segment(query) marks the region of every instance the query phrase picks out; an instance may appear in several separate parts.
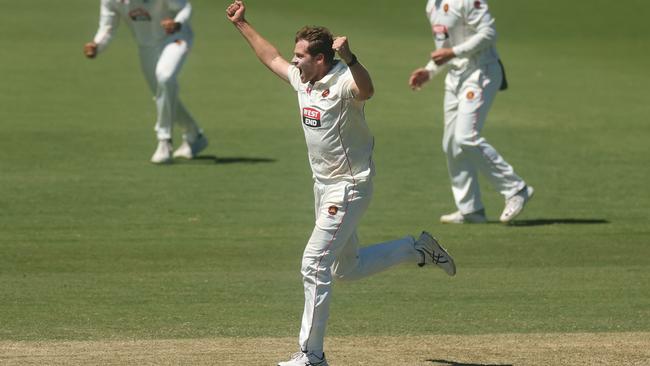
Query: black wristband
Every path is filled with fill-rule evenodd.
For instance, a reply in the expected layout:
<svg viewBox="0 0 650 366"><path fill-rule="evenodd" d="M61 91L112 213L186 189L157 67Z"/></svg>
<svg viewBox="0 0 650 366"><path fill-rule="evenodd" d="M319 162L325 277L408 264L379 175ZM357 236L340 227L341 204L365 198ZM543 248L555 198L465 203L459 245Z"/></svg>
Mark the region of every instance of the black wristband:
<svg viewBox="0 0 650 366"><path fill-rule="evenodd" d="M346 63L348 67L351 67L358 63L358 59L357 59L356 55L352 54L352 56L353 56L351 61Z"/></svg>

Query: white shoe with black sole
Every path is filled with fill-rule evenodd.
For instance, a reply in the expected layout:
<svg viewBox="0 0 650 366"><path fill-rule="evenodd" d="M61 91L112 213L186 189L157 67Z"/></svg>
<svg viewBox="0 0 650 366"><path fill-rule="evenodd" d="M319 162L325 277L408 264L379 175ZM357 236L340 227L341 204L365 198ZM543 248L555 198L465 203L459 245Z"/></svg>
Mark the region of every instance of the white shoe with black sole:
<svg viewBox="0 0 650 366"><path fill-rule="evenodd" d="M427 264L432 264L437 266L444 270L449 276L454 276L456 273L456 267L453 259L446 250L446 249L441 246L436 239L424 230L414 245L415 248L419 253L421 257L417 265L421 267Z"/></svg>

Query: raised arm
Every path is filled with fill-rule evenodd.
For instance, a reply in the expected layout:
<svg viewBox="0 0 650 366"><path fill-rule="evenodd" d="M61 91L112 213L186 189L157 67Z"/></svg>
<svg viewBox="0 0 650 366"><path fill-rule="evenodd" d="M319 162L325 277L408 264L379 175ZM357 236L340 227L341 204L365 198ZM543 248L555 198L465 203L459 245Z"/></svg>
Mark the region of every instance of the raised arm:
<svg viewBox="0 0 650 366"><path fill-rule="evenodd" d="M368 71L361 63L359 63L355 55L351 52L347 38L348 37L337 37L334 41L332 47L338 54L341 59L348 65L355 83L351 86L356 100L363 101L368 99L374 95L374 87Z"/></svg>
<svg viewBox="0 0 650 366"><path fill-rule="evenodd" d="M289 82L288 74L289 62L282 57L277 49L269 42L260 35L245 19L245 6L243 2L238 0L231 4L226 11L227 18L232 22L252 48L261 62L268 68L286 82Z"/></svg>

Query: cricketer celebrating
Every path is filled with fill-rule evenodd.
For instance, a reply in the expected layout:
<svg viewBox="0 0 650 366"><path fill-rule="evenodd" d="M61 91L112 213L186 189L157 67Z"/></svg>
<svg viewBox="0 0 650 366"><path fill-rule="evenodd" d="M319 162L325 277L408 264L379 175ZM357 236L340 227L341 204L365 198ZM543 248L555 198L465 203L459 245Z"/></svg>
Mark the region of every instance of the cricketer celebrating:
<svg viewBox="0 0 650 366"><path fill-rule="evenodd" d="M325 332L329 311L333 278L344 280L356 280L379 272L399 263L410 262L423 266L427 264L437 265L452 277L457 272L453 260L430 234L423 232L417 241L410 236L360 249L356 229L371 200L374 170L372 155L374 141L365 120L363 109L365 101L375 93L369 73L350 50L347 37L333 38L329 31L322 27L304 27L296 34L293 60L289 62L245 20L245 7L242 1L236 1L227 8L227 16L250 45L262 63L283 80L289 83L297 93L300 109L301 122L305 137L314 180L315 210L315 226L303 254L301 270L303 278L305 301L299 340L300 351L293 355L289 361L279 362L278 366L327 366L323 348ZM334 60L335 51L342 60Z"/></svg>
<svg viewBox="0 0 650 366"><path fill-rule="evenodd" d="M473 223L486 221L485 211L481 199L477 172L482 172L490 182L505 198L505 206L499 221L510 222L519 214L533 194L533 188L527 185L501 156L480 134L493 101L498 91L507 87L504 71L495 47L496 31L486 0L428 0L426 11L432 27L436 48L432 53L430 62L423 68L416 69L408 80L412 89L418 90L435 75L449 69L445 81L443 150L446 154L452 189L458 211L440 217L442 223Z"/></svg>
<svg viewBox="0 0 650 366"><path fill-rule="evenodd" d="M192 117L178 97L179 90L177 77L193 43L193 34L190 24L192 8L188 0L101 0L99 28L92 42L87 43L84 48L84 54L89 58L94 58L107 47L119 24L120 18L124 19L131 30L138 45L142 71L154 95L157 109L157 118L155 129L158 141L157 148L150 161L157 164L171 163L174 157L191 159L206 147L208 143L196 121ZM182 145L172 153L172 126L174 122L179 124L184 132Z"/></svg>

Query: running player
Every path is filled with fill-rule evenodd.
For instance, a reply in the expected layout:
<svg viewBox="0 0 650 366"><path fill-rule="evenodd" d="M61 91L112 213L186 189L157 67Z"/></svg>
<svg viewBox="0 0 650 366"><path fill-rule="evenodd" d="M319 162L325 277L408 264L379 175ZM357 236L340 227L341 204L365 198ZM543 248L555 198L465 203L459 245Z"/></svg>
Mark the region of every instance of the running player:
<svg viewBox="0 0 650 366"><path fill-rule="evenodd" d="M99 28L93 40L84 46L84 55L89 58L94 58L106 48L118 27L120 18L124 20L131 30L138 45L141 67L150 88L155 96L157 111L157 118L155 129L158 141L157 148L150 161L156 164L171 163L174 157L191 159L206 147L208 142L199 126L178 98L178 86L177 77L192 45L193 35L190 25L192 7L188 0L101 0ZM183 142L177 150L172 152L172 123L178 123L183 129Z"/></svg>
<svg viewBox="0 0 650 366"><path fill-rule="evenodd" d="M300 350L288 361L279 363L280 366L326 366L323 344L331 297L331 286L333 278L340 280L356 280L379 272L399 263L410 262L420 265L433 264L442 268L448 275L453 276L456 270L453 260L430 234L423 232L417 241L410 236L360 249L356 229L371 200L374 169L372 158L374 140L366 123L363 110L364 102L375 93L369 73L350 50L347 37L333 38L329 31L322 27L304 27L296 34L293 60L289 62L245 20L245 7L242 1L236 1L227 8L227 16L250 45L262 63L283 80L291 85L298 95L301 122L307 144L310 164L313 172L316 216L314 229L303 253L301 271L303 278L305 301L299 340ZM334 60L335 51L342 60Z"/></svg>
<svg viewBox="0 0 650 366"><path fill-rule="evenodd" d="M510 222L519 214L533 194L533 188L529 186L516 174L514 170L480 134L497 91L507 87L504 71L495 47L496 35L494 21L489 12L486 0L429 0L426 6L427 15L431 23L436 46L426 67L417 69L410 75L409 83L412 89L418 90L436 74L449 69L445 81L443 149L446 154L452 189L458 211L440 217L442 223L479 223L487 221L478 183L478 171L482 172L490 182L505 198L505 206L499 221Z"/></svg>

